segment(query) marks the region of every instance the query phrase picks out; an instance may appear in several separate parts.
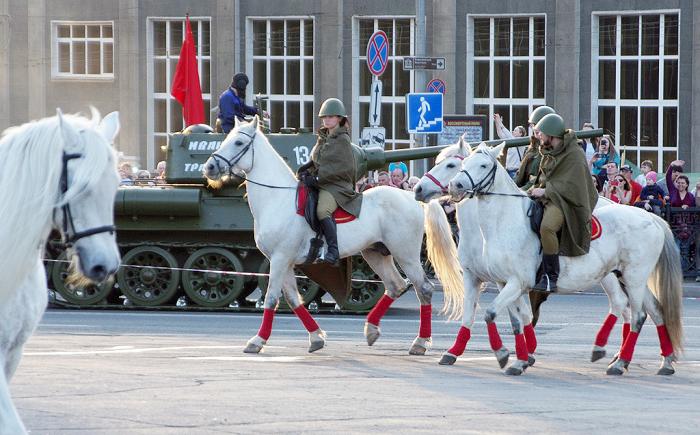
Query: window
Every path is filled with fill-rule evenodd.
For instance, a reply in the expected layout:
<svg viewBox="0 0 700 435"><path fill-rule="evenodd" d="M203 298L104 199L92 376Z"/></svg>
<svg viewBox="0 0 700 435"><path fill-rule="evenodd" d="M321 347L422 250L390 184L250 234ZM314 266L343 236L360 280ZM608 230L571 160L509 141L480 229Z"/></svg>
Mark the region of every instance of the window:
<svg viewBox="0 0 700 435"><path fill-rule="evenodd" d="M412 70L403 71L403 57L415 55L413 42L414 18L355 18L353 25L353 102L352 106L353 142L358 143L362 127L369 125L370 94L373 77L367 66L366 48L372 34L378 30L385 31L389 41L388 61L385 71L379 78L382 82L381 113L381 124L386 130L385 146L387 150L410 148L412 142L406 128L405 101L405 94L413 92L414 86L414 75Z"/></svg>
<svg viewBox="0 0 700 435"><path fill-rule="evenodd" d="M171 96L171 87L185 33L185 19L149 19L149 30L148 51L149 55L148 76L149 107L147 116L149 120L148 134L149 146L147 153L147 166L154 169L156 163L166 157L161 147L167 146L168 134L182 130L184 126L181 104ZM190 19L197 55L198 69L205 112L211 126L217 114L210 112L211 100L210 19Z"/></svg>
<svg viewBox="0 0 700 435"><path fill-rule="evenodd" d="M310 16L301 18L269 19L249 19L247 34L252 36L247 43L247 71L252 71L247 93L267 95L269 99L267 107L270 114L270 130L277 133L281 128L314 128L314 21Z"/></svg>
<svg viewBox="0 0 700 435"><path fill-rule="evenodd" d="M594 124L601 127L614 138L618 152L624 152L626 159L638 165L645 160L651 160L657 170L663 171L668 164L677 158L679 53L679 16L677 12L656 12L648 14L620 15L594 15L592 38L592 116Z"/></svg>
<svg viewBox="0 0 700 435"><path fill-rule="evenodd" d="M545 104L545 16L522 16L488 17L470 16L468 20L467 47L467 112L486 115L490 139L498 138L492 120L495 113L501 114L505 126L512 130L517 126L527 127L527 120L531 111L536 107Z"/></svg>
<svg viewBox="0 0 700 435"><path fill-rule="evenodd" d="M52 78L57 79L106 79L110 80L114 78L114 47L113 22L70 22L52 21Z"/></svg>

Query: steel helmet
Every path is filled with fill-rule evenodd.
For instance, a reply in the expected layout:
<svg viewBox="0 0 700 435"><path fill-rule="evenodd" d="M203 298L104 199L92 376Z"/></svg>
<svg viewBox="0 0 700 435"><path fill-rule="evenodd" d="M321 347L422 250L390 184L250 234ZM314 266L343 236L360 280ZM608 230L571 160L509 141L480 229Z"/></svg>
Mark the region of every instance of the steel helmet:
<svg viewBox="0 0 700 435"><path fill-rule="evenodd" d="M548 136L550 136L562 138L564 134L566 129L562 117L555 113L551 113L546 115L537 123L536 128L542 133Z"/></svg>
<svg viewBox="0 0 700 435"><path fill-rule="evenodd" d="M205 124L192 124L194 125L187 126L182 132L182 134L203 133L213 133L214 131L209 125Z"/></svg>
<svg viewBox="0 0 700 435"><path fill-rule="evenodd" d="M556 113L552 107L544 105L546 106L540 106L533 110L528 121L528 123L535 125L545 116L549 114L553 114Z"/></svg>
<svg viewBox="0 0 700 435"><path fill-rule="evenodd" d="M321 107L318 115L319 117L328 116L336 116L347 117L346 111L343 102L336 98L329 98L324 101Z"/></svg>

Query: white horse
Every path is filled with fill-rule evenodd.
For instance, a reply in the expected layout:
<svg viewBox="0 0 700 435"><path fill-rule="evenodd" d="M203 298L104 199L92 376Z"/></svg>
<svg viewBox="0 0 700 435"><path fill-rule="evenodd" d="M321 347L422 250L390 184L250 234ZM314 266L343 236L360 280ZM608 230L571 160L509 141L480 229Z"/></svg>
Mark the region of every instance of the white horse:
<svg viewBox="0 0 700 435"><path fill-rule="evenodd" d="M458 225L464 236L460 238L458 250L459 256L459 266L469 274L476 275L475 280L469 279L464 282L465 296L462 323L454 345L443 354L439 364L448 365L454 364L457 358L462 355L469 341L481 288L488 279L488 273L481 273L482 265L480 261L484 240L480 232L472 231L473 224L478 217L475 212L476 206L474 201L461 201L456 205ZM471 153L471 148L461 138L458 143L447 147L437 156L435 166L421 178L414 190L416 200L426 202L448 195L448 182L460 172L462 161ZM606 353L605 348L611 331L617 318L621 316L625 319L623 330L629 333L629 310L627 310L627 298L614 274L609 274L600 281L610 300L610 313L596 337L591 360L596 361L604 357ZM535 363L534 353L537 347L537 340L534 328L537 313L533 316L526 296L524 294L514 307L509 309L520 310L524 320L522 328L527 345L529 366ZM495 325L491 324L489 332L493 350L501 367L507 364L510 352L503 345ZM539 306L546 298L546 294L536 292L529 296L535 296L531 301L535 310L539 311ZM433 222L439 225L432 233L448 232L448 224L446 220L434 219ZM613 203L602 197L595 208L603 207ZM669 359L664 370L672 374L673 368ZM517 322L514 326L519 330L521 325ZM451 268L458 268L454 263Z"/></svg>
<svg viewBox="0 0 700 435"><path fill-rule="evenodd" d="M294 265L303 263L314 233L302 216L297 215L295 206L297 181L294 174L259 129L257 116L251 123L237 123L216 152L205 163L204 174L213 184L234 173L245 173L248 201L254 220L254 235L257 247L270 260L270 277L265 298L262 324L258 333L248 341L245 353L260 353L270 336L275 310L282 293L309 333L309 353L325 346L325 334L305 308L298 293L293 271ZM369 345L380 336L379 322L393 301L409 287L396 268L395 259L414 287L420 303L420 323L419 332L410 349L410 354L424 354L431 342L431 302L433 287L426 277L420 262L420 253L424 230L424 214L420 204L413 200L411 192L389 187L377 187L363 193L362 210L356 220L338 226L338 242L341 258L360 253L385 284L385 294L368 316L364 331ZM458 271L435 269L445 287L461 288ZM377 242L384 243L392 255L385 256L371 248ZM439 204L432 204L425 209L440 208Z"/></svg>
<svg viewBox="0 0 700 435"><path fill-rule="evenodd" d="M592 287L614 273L628 297L632 315L631 330L622 347L619 357L608 369L607 374L622 374L631 360L638 335L646 318L645 308L656 323L662 350L663 364L660 374L666 374L677 353L682 351L682 279L679 254L672 234L666 222L654 215L637 208L611 204L597 209L595 214L602 226L602 236L591 243L590 253L577 257L560 257L559 291L565 293ZM478 282L478 277L483 277L503 287L485 314L485 319L490 328L500 310L513 304L535 284L535 274L540 262L539 243L537 237L530 229L527 213L529 200L515 184L496 159L503 149L503 144L493 148L481 144L463 160L460 173L449 182L449 192L456 201L468 194L476 196L466 201L473 204L472 228L484 237L476 264L478 275L465 272L465 281ZM520 374L527 366L527 343L520 330L516 328L516 354L519 360L511 366L507 373ZM523 314L517 310L509 309L514 325L523 324ZM465 294L445 294L446 299L462 301ZM515 252L519 261L513 261ZM647 283L653 292L648 292Z"/></svg>
<svg viewBox="0 0 700 435"><path fill-rule="evenodd" d="M113 225L113 204L119 182L114 151L110 144L120 128L116 111L100 121L95 111L92 120L77 116L62 115L59 110L57 116L7 129L0 140L0 225L0 271L0 367L0 433L25 433L25 429L12 402L8 385L19 363L24 345L35 329L47 305L47 285L42 259L44 246L52 228L59 229L66 244L73 247L74 270L89 281L100 282L116 271L120 261Z"/></svg>

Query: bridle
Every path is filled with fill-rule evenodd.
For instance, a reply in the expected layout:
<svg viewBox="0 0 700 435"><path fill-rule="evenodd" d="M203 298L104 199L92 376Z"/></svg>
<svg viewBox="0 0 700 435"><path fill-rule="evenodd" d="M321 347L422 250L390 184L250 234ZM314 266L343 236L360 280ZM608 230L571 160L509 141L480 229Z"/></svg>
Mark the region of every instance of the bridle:
<svg viewBox="0 0 700 435"><path fill-rule="evenodd" d="M447 193L448 191L448 186L443 185L442 183L429 172L428 172L424 174L424 176L435 184L440 188L442 193ZM465 157L460 155L455 155L453 156L449 156L459 159L460 161L465 159Z"/></svg>
<svg viewBox="0 0 700 435"><path fill-rule="evenodd" d="M460 172L464 173L468 178L473 188L465 191L469 198L484 195L505 196L531 198L527 195L523 194L516 194L492 192L487 191L493 186L498 165L498 163L494 157L489 153L482 150L478 150L473 153L479 153L487 155L492 160L492 166L488 173L477 183L475 183L473 178L467 170L462 169Z"/></svg>
<svg viewBox="0 0 700 435"><path fill-rule="evenodd" d="M257 134L257 130L251 135L239 130L238 133L248 137L249 139L248 143L232 157L228 159L220 154L216 151L211 155L216 163L219 173L223 172L221 167L219 161L225 162L228 166L228 171L227 175L230 177L237 177L242 179L247 182L261 186L276 189L296 189L296 185L292 187L288 186L275 186L253 181L242 175L234 174L233 169L234 165L238 163L249 150L252 150L252 157L251 168L254 164L255 154L255 148L253 147L253 143Z"/></svg>
<svg viewBox="0 0 700 435"><path fill-rule="evenodd" d="M96 227L82 231L76 231L69 202L67 202L61 206L61 211L63 215L62 232L64 240L64 244L68 247L72 247L74 243L83 238L105 232L114 233L117 228L113 225L107 225ZM62 158L62 170L60 180L61 195L65 195L68 190L68 171L67 166L69 161L73 159L81 158L83 154L77 153L66 153L64 150Z"/></svg>

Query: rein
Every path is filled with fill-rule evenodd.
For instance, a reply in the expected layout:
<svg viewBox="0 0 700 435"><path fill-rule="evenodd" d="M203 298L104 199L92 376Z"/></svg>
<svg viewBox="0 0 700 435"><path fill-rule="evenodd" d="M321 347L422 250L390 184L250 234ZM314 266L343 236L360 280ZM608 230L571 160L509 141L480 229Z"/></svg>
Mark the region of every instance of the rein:
<svg viewBox="0 0 700 435"><path fill-rule="evenodd" d="M442 193L447 193L448 191L448 186L443 185L440 181L431 174L428 172L423 175L435 184L441 189ZM450 157L454 157L459 159L460 160L464 160L465 158L464 156L458 155L450 156Z"/></svg>
<svg viewBox="0 0 700 435"><path fill-rule="evenodd" d="M244 147L230 159L228 159L217 152L212 153L212 154L220 173L223 172L221 166L218 164L220 159L228 165L228 171L227 175L230 177L237 177L242 179L247 182L264 187L275 189L296 189L297 186L289 187L291 186L276 186L254 181L242 175L234 174L233 169L234 165L238 163L249 150L252 150L252 159L251 168L254 163L255 153L255 147L254 149L253 144L257 131L254 134L250 135L240 130L239 133L251 138Z"/></svg>
<svg viewBox="0 0 700 435"><path fill-rule="evenodd" d="M96 227L82 231L76 231L75 225L69 203L67 202L60 207L63 215L63 235L65 244L68 248L80 239L104 232L114 233L117 228L113 225L107 225ZM64 150L62 161L62 170L60 180L61 195L64 195L68 189L68 176L67 165L70 160L74 159L81 158L82 154L77 153L67 154Z"/></svg>
<svg viewBox="0 0 700 435"><path fill-rule="evenodd" d="M488 155L492 160L493 166L485 176L477 183L475 183L472 176L465 170L461 170L460 172L464 173L469 179L472 186L472 189L466 191L470 198L477 196L498 196L521 197L531 199L528 195L522 194L517 194L493 192L486 190L492 187L495 182L495 177L498 163L490 154L482 151L478 151L476 152Z"/></svg>

